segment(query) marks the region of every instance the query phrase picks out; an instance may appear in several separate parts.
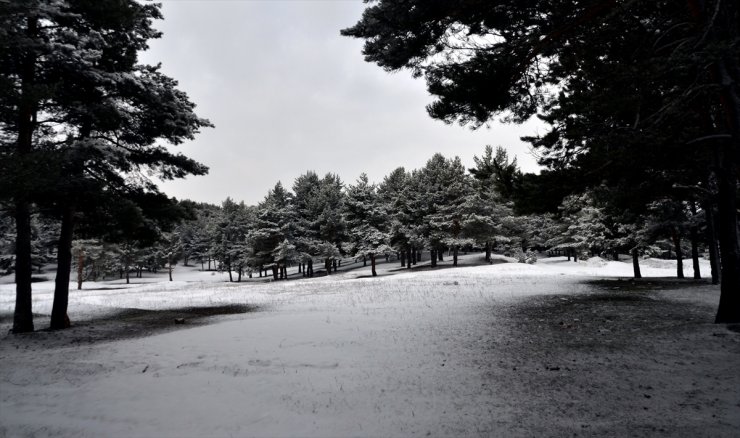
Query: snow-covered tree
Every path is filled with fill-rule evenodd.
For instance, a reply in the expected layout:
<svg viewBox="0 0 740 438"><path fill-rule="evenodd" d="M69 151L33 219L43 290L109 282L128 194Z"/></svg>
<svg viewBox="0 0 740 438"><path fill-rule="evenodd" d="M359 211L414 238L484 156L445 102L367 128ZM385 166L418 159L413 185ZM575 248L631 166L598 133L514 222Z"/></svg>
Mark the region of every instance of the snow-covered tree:
<svg viewBox="0 0 740 438"><path fill-rule="evenodd" d="M29 234L28 229L30 203L51 201L62 221L58 255L57 281L51 321L51 328L63 328L68 325L67 308L72 235L79 215L92 211L101 204L90 199L118 198L136 203L141 192L157 193L156 186L141 171L153 173L166 180L206 172L207 168L180 154L174 154L158 143L161 139L177 144L192 137L201 127L211 125L193 113L194 106L173 80L160 72L159 67L138 64L137 53L147 48L147 41L160 35L152 26L152 21L161 17L158 4L140 4L134 0L103 0L95 2L80 2L65 0L13 1L0 4L0 18L4 31L0 37L3 92L0 104L0 117L3 128L18 134L11 154L22 174L34 173L42 183L30 186L12 175L8 178L9 196L16 205L18 269L18 316L14 332L33 330L30 308Z"/></svg>
<svg viewBox="0 0 740 438"><path fill-rule="evenodd" d="M254 226L247 236L247 241L252 253L252 261L258 269L272 268L274 280L278 280L283 275L285 265L289 260L279 259L281 252L275 250L287 240L287 245L292 245L295 238L295 215L292 208L292 194L285 189L279 181L256 208Z"/></svg>
<svg viewBox="0 0 740 438"><path fill-rule="evenodd" d="M370 258L371 264L371 272L373 276L377 276L376 267L376 256L390 252L390 244L389 223L384 206L377 194L375 185L369 183L367 175L362 173L354 185L350 185L347 189L344 205L344 219L348 230L350 255Z"/></svg>

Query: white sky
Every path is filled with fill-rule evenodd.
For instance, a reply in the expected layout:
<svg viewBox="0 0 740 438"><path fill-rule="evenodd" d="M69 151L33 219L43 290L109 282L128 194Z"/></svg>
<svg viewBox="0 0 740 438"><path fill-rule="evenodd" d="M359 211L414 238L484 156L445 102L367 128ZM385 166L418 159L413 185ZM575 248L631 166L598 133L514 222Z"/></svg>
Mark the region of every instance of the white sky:
<svg viewBox="0 0 740 438"><path fill-rule="evenodd" d="M141 61L152 64L161 62L165 73L176 79L197 105L197 115L210 119L217 128L204 130L195 140L179 146L178 150L210 167L209 175L164 183L160 186L170 195L182 199L219 203L227 197L250 204L258 203L278 180L290 188L295 178L308 170L338 173L345 183L352 183L363 171L376 183L396 167L419 168L437 151L448 157L458 155L466 166L472 166L474 155L481 155L486 144L505 146L524 171L535 171L538 167L527 146L518 137L537 133L537 122L520 125L495 124L475 131L456 125L447 125L428 116L424 107L434 99L427 93L424 79L413 79L408 72L389 74L376 65L365 62L361 53L362 41L340 36L339 31L354 24L360 17L365 5L358 0L161 0L165 19L156 23L156 28L164 32L162 39L152 41L150 50L142 54Z"/></svg>

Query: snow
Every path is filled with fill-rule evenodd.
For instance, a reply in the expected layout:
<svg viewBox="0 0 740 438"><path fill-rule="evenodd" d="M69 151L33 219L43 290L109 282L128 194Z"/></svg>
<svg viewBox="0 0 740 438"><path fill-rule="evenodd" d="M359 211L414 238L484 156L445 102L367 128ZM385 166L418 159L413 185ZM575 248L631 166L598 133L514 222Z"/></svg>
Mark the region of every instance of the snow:
<svg viewBox="0 0 740 438"><path fill-rule="evenodd" d="M223 283L228 276L178 268L174 282L166 282L166 274L123 283L119 280L85 284L83 290L71 292L69 313L76 326L66 331L3 336L0 340L0 436L389 436L434 436L489 435L496 431L515 431L520 413L506 394L498 394L487 364L506 359L481 346L508 343L507 312L532 296L588 294L593 288L582 281L594 277L630 277L631 263L594 260L576 263L560 258L541 259L536 265L513 263L502 257L493 265L479 265L480 255L462 256L460 268L394 273L397 264L379 264L379 278L363 278L371 268L348 269L335 275L302 281ZM138 337L96 341L94 329L124 309L164 310L244 304L257 309L247 313L210 318L208 325L186 322L185 328ZM34 283L34 311L38 328L48 323L54 282ZM13 304L13 284L0 284L0 312L3 330L10 327ZM644 266L643 276L670 277L676 267ZM717 304L716 287L704 300Z"/></svg>

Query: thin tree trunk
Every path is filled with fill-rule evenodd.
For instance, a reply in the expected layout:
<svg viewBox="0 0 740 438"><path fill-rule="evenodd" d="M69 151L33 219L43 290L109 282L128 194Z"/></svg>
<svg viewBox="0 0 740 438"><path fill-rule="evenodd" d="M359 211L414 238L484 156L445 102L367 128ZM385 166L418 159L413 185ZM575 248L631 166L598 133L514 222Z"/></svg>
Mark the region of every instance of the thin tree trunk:
<svg viewBox="0 0 740 438"><path fill-rule="evenodd" d="M72 261L72 254L71 250L73 237L74 221L74 209L71 207L65 207L63 214L57 252L57 271L55 281L55 287L51 317L50 326L51 330L64 329L70 327L70 322L67 311L68 307L70 274Z"/></svg>
<svg viewBox="0 0 740 438"><path fill-rule="evenodd" d="M367 262L366 258L367 260L366 256L363 256L363 267L366 267L367 266Z"/></svg>
<svg viewBox="0 0 740 438"><path fill-rule="evenodd" d="M491 261L491 244L490 242L486 242L485 245L485 261L490 263Z"/></svg>
<svg viewBox="0 0 740 438"><path fill-rule="evenodd" d="M168 256L168 270L169 280L170 282L173 281L172 273L173 271L172 261L171 256Z"/></svg>
<svg viewBox="0 0 740 438"><path fill-rule="evenodd" d="M277 264L274 264L272 267L273 280L276 281L279 279L278 276L278 268Z"/></svg>
<svg viewBox="0 0 740 438"><path fill-rule="evenodd" d="M453 265L454 267L458 266L458 252L459 250L457 245L456 244L453 248Z"/></svg>
<svg viewBox="0 0 740 438"><path fill-rule="evenodd" d="M711 202L708 201L704 203L704 208L706 223L706 232L707 244L710 260L710 267L712 280L712 284L716 285L720 283L720 279L719 252L717 242L716 221L714 211L714 207Z"/></svg>
<svg viewBox="0 0 740 438"><path fill-rule="evenodd" d="M412 264L415 265L417 264L417 252L415 248L413 248L412 247L410 255L411 253Z"/></svg>
<svg viewBox="0 0 740 438"><path fill-rule="evenodd" d="M80 290L82 289L83 278L84 274L85 257L84 250L81 248L78 255L77 272L77 289Z"/></svg>
<svg viewBox="0 0 740 438"><path fill-rule="evenodd" d="M437 257L436 250L431 248L430 253L431 267L436 267L437 265Z"/></svg>
<svg viewBox="0 0 740 438"><path fill-rule="evenodd" d="M400 254L401 266L402 267L406 267L406 254L404 250L401 250Z"/></svg>
<svg viewBox="0 0 740 438"><path fill-rule="evenodd" d="M678 231L674 228L672 231L672 238L674 245L674 249L676 253L677 269L677 278L684 278L683 265L683 255L681 247L681 240Z"/></svg>
<svg viewBox="0 0 740 438"><path fill-rule="evenodd" d="M372 276L377 276L376 267L376 261L375 256L374 254L370 254L371 264L371 268Z"/></svg>
<svg viewBox="0 0 740 438"><path fill-rule="evenodd" d="M444 252L444 248L441 248L437 250L438 261L440 261L440 262L444 261L443 256Z"/></svg>
<svg viewBox="0 0 740 438"><path fill-rule="evenodd" d="M698 228L695 222L695 219L692 218L692 224L690 228L691 254L692 258L693 278L696 279L701 279L699 260L699 254L698 247L699 235ZM696 206L694 202L690 200L690 207L693 217L695 218L697 214Z"/></svg>
<svg viewBox="0 0 740 438"><path fill-rule="evenodd" d="M411 249L410 247L406 249L407 268L407 269L411 269L412 267L412 260Z"/></svg>
<svg viewBox="0 0 740 438"><path fill-rule="evenodd" d="M639 261L639 256L637 248L633 248L632 251L632 258L633 266L634 278L642 278L640 270Z"/></svg>

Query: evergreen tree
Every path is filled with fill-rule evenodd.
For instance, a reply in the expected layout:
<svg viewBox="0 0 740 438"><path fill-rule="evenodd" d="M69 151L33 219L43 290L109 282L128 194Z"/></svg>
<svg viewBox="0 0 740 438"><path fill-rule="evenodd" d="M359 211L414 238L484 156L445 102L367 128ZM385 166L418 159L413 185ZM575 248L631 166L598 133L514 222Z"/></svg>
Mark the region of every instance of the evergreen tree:
<svg viewBox="0 0 740 438"><path fill-rule="evenodd" d="M386 218L386 212L377 194L375 185L369 183L367 175L362 173L354 185L349 186L347 190L344 205L344 219L348 230L351 255L356 256L368 257L371 262L371 270L372 276L377 276L376 267L376 256L390 251L389 241L390 237L388 232L389 224Z"/></svg>
<svg viewBox="0 0 740 438"><path fill-rule="evenodd" d="M28 269L28 218L31 202L51 200L59 212L62 222L58 254L57 283L51 325L53 329L68 326L66 314L72 239L78 211L96 205L81 200L99 195L116 196L136 201L139 189L156 193L156 187L147 180L130 195L133 180L126 175L135 175L141 170L153 170L165 179L205 173L206 168L181 155L174 155L155 142L163 138L175 144L192 137L208 121L195 117L191 103L185 94L176 89L176 82L160 73L158 67L137 65L137 52L147 48L147 40L160 36L151 26L152 20L161 18L158 5L143 5L133 1L108 0L98 2L37 0L29 2L9 1L0 5L0 14L5 32L1 35L2 87L10 92L4 95L0 112L4 129L17 133L14 149L9 153L22 171L5 179L16 207L17 239L17 305L18 314L14 332L33 330L30 312L30 273ZM31 187L19 176L29 172L44 175Z"/></svg>

